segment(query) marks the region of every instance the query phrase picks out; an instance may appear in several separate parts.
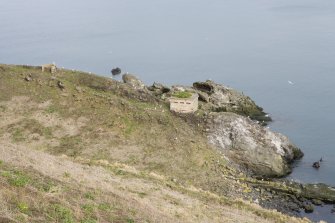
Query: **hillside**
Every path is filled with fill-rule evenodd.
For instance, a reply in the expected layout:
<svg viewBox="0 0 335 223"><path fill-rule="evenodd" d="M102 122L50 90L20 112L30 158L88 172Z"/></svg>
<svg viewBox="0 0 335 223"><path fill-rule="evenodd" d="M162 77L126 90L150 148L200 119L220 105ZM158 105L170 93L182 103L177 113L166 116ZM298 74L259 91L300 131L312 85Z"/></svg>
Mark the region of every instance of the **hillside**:
<svg viewBox="0 0 335 223"><path fill-rule="evenodd" d="M111 79L76 71L60 70L54 75L46 72L42 73L38 67L0 65L0 186L0 213L2 222L197 222L308 222L308 220L290 217L277 212L264 209L250 201L254 201L253 187L238 179L249 179L244 173L232 167L220 151L210 145L201 125L197 125L170 112L167 103L150 94L135 90L130 86Z"/></svg>

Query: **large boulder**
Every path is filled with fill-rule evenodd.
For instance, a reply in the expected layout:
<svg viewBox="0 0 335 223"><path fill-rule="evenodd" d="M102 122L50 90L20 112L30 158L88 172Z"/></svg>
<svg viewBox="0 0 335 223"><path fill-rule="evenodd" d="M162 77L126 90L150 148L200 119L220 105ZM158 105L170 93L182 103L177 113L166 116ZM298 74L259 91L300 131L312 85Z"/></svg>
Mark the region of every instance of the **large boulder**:
<svg viewBox="0 0 335 223"><path fill-rule="evenodd" d="M281 177L291 173L291 168L290 163L304 155L296 146L292 144L286 136L273 132L268 129L257 124L249 118L228 112L222 113L212 113L207 119L207 131L209 142L215 145L230 159L241 166L246 168L254 174L254 175L264 177Z"/></svg>
<svg viewBox="0 0 335 223"><path fill-rule="evenodd" d="M245 116L249 116L252 120L253 119L266 123L272 119L265 113L261 107L257 106L255 102L249 97L244 95L244 94L226 86L208 80L205 82L197 82L193 83L193 88L200 96L201 101L207 102L202 106L203 110L218 112L231 112Z"/></svg>
<svg viewBox="0 0 335 223"><path fill-rule="evenodd" d="M132 88L137 89L145 89L145 84L139 79L135 76L131 74L125 74L122 76L122 80L125 81L123 82L131 86Z"/></svg>
<svg viewBox="0 0 335 223"><path fill-rule="evenodd" d="M164 94L165 94L171 91L172 90L168 87L160 83L158 83L154 82L153 85L148 87L148 90L154 93L154 94L158 96Z"/></svg>

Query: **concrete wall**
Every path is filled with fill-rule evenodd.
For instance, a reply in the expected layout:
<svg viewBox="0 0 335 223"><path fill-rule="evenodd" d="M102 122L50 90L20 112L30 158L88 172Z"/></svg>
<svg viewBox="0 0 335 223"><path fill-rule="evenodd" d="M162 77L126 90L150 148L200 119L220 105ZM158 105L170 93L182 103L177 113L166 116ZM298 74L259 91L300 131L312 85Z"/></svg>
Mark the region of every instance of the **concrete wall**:
<svg viewBox="0 0 335 223"><path fill-rule="evenodd" d="M48 71L47 72L55 73L57 68L56 67L54 64L46 64L41 66L42 72Z"/></svg>
<svg viewBox="0 0 335 223"><path fill-rule="evenodd" d="M198 107L198 96L199 95L195 94L190 98L185 99L177 98L173 97L169 99L170 103L170 110L173 111L181 113L191 113L197 111Z"/></svg>

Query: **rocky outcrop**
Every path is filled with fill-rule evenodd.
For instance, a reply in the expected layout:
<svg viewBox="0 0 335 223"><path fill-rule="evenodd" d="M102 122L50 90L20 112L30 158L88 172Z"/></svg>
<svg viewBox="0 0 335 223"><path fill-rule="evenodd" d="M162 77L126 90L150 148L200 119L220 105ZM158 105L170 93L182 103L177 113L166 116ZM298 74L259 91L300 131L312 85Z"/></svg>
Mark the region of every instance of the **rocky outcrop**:
<svg viewBox="0 0 335 223"><path fill-rule="evenodd" d="M260 119L265 122L271 120L255 102L243 94L235 90L211 81L201 82L194 82L193 87L181 86L177 85L170 88L158 83L146 88L143 83L134 76L127 74L122 77L125 83L135 89L142 89L147 90L154 96L164 100L164 95L170 96L177 92L186 91L198 94L201 102L200 113L205 116L197 116L204 118L209 141L223 151L228 158L247 170L254 175L264 177L281 177L286 175L291 172L291 168L290 163L299 158L304 154L294 145L290 142L288 138L278 133L274 133L260 125L251 119Z"/></svg>
<svg viewBox="0 0 335 223"><path fill-rule="evenodd" d="M315 199L323 201L329 203L335 203L335 188L325 184L319 183L321 184L307 184L303 186L303 192L302 190L303 196L304 196L311 199Z"/></svg>
<svg viewBox="0 0 335 223"><path fill-rule="evenodd" d="M139 89L145 89L145 86L143 82L139 79L133 75L131 74L125 74L122 76L122 80L125 81L123 82L129 85L133 88L138 90Z"/></svg>
<svg viewBox="0 0 335 223"><path fill-rule="evenodd" d="M296 146L291 143L287 137L277 133L275 133L257 124L249 118L228 112L222 113L213 113L208 116L207 123L207 133L209 142L217 146L226 156L234 161L241 166L246 168L252 172L255 176L270 177L281 177L286 175L291 172L290 163L304 155Z"/></svg>
<svg viewBox="0 0 335 223"><path fill-rule="evenodd" d="M171 91L172 90L168 87L160 83L158 83L154 82L153 85L148 87L148 90L152 92L153 92L153 94L157 96L165 94Z"/></svg>
<svg viewBox="0 0 335 223"><path fill-rule="evenodd" d="M212 111L217 112L231 112L239 114L244 116L248 116L252 119L260 121L262 123L266 124L266 122L271 121L271 118L265 113L261 107L257 106L255 102L249 97L233 89L209 80L205 82L197 82L193 83L193 88L199 95L199 99L204 102L206 102L202 104L202 110Z"/></svg>

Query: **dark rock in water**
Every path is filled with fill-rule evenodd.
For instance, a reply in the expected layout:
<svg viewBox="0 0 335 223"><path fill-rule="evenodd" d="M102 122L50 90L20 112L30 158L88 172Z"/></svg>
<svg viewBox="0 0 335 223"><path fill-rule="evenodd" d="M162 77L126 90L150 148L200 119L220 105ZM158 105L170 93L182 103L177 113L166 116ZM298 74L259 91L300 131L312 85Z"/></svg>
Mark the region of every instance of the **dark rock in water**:
<svg viewBox="0 0 335 223"><path fill-rule="evenodd" d="M320 168L320 162L314 162L312 166L317 169Z"/></svg>
<svg viewBox="0 0 335 223"><path fill-rule="evenodd" d="M315 210L314 209L313 205L309 204L304 204L303 209L304 207L305 213L311 213Z"/></svg>
<svg viewBox="0 0 335 223"><path fill-rule="evenodd" d="M121 74L121 69L118 67L114 68L111 70L112 75L117 75Z"/></svg>
<svg viewBox="0 0 335 223"><path fill-rule="evenodd" d="M323 202L321 200L317 199L312 199L312 203L317 206L319 206L323 205Z"/></svg>
<svg viewBox="0 0 335 223"><path fill-rule="evenodd" d="M335 206L331 211L331 213L335 214Z"/></svg>

